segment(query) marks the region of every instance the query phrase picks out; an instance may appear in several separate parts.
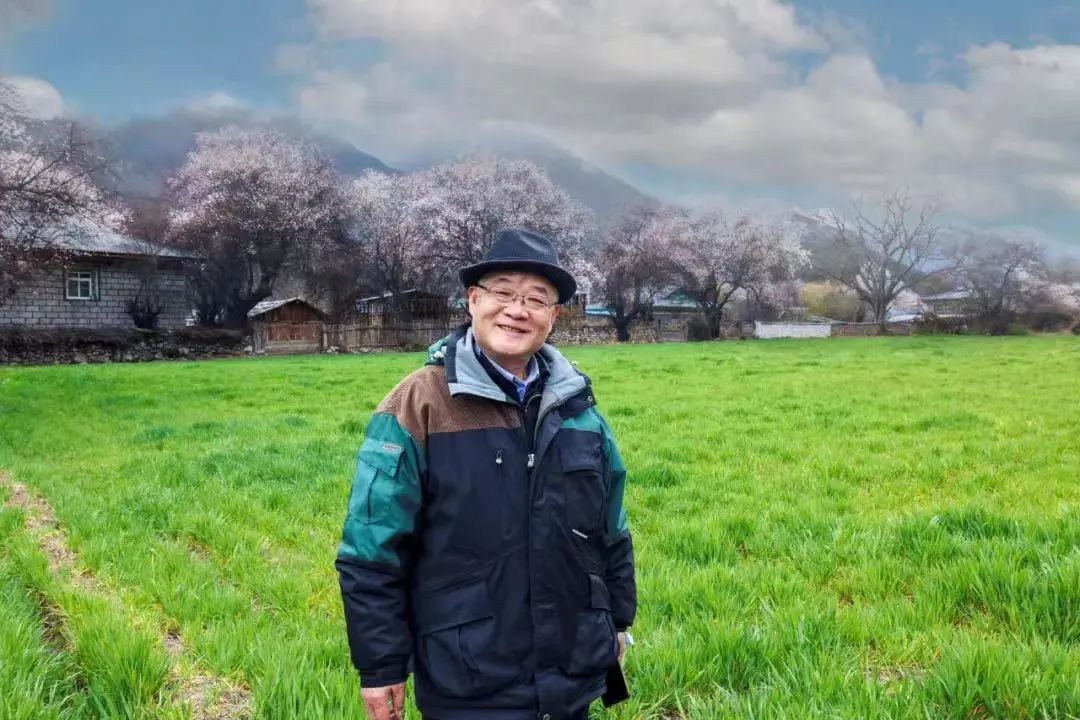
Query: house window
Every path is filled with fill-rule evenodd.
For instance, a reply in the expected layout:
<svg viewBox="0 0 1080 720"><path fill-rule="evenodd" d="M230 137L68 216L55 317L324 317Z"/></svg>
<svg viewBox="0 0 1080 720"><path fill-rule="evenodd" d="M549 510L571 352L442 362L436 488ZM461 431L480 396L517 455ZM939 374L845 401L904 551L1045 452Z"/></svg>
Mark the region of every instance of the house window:
<svg viewBox="0 0 1080 720"><path fill-rule="evenodd" d="M98 287L97 274L94 270L82 269L67 270L65 281L65 298L69 300L93 300L98 298Z"/></svg>

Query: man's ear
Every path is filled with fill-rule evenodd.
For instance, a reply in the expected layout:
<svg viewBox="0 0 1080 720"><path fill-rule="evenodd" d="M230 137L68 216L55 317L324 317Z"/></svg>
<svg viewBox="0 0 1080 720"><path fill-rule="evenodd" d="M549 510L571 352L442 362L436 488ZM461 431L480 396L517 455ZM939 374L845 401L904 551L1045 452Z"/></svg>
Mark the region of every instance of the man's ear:
<svg viewBox="0 0 1080 720"><path fill-rule="evenodd" d="M479 291L476 286L470 286L466 288L466 310L471 318L473 315L473 307L476 301L476 296Z"/></svg>
<svg viewBox="0 0 1080 720"><path fill-rule="evenodd" d="M549 333L553 330L554 326L565 310L565 307L562 305L555 305L553 309L551 321L549 329Z"/></svg>

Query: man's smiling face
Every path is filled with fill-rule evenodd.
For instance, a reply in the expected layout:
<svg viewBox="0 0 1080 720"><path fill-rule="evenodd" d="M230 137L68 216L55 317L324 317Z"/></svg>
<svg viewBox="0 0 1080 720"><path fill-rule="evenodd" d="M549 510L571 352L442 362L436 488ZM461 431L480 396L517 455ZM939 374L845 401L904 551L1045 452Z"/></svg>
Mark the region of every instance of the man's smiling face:
<svg viewBox="0 0 1080 720"><path fill-rule="evenodd" d="M526 272L499 271L487 274L475 285L468 288L468 302L474 334L482 349L496 362L512 372L519 366L527 363L534 353L540 349L553 328L557 313L557 288L543 276ZM530 309L521 297L516 297L507 304L500 301L495 295L506 290L528 298L541 299L552 305L543 309Z"/></svg>

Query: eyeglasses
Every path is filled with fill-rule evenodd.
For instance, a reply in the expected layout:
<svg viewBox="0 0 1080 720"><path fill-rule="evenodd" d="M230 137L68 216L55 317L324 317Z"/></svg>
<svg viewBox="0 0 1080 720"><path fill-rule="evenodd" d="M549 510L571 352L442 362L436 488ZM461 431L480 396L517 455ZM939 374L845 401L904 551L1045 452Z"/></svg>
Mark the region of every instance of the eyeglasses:
<svg viewBox="0 0 1080 720"><path fill-rule="evenodd" d="M555 303L550 302L544 297L536 294L524 295L505 288L489 288L478 283L477 282L476 286L488 293L499 303L504 306L510 306L517 298L521 298L523 304L525 308L531 311L543 311L552 307Z"/></svg>

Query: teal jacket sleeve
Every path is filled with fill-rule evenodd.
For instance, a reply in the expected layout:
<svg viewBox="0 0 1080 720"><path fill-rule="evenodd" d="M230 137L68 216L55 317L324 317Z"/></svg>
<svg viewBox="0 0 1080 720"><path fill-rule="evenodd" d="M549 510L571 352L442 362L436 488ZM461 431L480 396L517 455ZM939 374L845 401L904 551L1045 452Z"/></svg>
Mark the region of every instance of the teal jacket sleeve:
<svg viewBox="0 0 1080 720"><path fill-rule="evenodd" d="M608 541L607 552L606 581L611 599L613 621L618 630L624 630L633 624L637 605L634 557L630 528L624 502L627 472L610 427L601 416L608 479L607 535Z"/></svg>
<svg viewBox="0 0 1080 720"><path fill-rule="evenodd" d="M396 684L406 679L412 646L406 597L407 580L405 573L410 564L416 520L421 505L424 458L419 446L393 415L377 412L369 421L358 457L348 503L348 509L336 561L352 661L360 674L362 686L373 687Z"/></svg>

